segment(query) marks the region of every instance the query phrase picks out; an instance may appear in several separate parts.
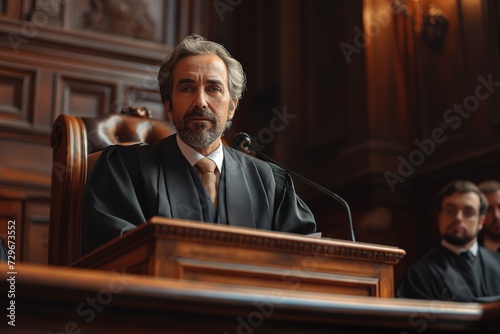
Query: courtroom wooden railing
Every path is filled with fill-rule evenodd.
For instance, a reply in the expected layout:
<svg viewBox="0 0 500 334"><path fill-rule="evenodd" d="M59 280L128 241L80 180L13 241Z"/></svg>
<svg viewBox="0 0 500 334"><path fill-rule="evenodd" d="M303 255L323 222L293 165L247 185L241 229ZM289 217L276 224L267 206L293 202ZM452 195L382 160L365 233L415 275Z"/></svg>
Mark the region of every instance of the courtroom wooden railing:
<svg viewBox="0 0 500 334"><path fill-rule="evenodd" d="M391 334L414 333L434 334L441 333L497 334L500 327L500 303L488 304L477 304L335 295L275 288L249 287L201 282L127 274L116 271L103 271L63 267L24 265L20 264L16 267L15 290L15 327L7 324L6 309L2 307L2 320L0 324L0 332L4 334L81 333L99 334L110 333L142 334L177 333L187 334L212 333L252 333L259 334L275 333L353 334L378 333ZM0 266L0 291L7 292L10 284L6 266ZM2 304L8 298L2 297Z"/></svg>

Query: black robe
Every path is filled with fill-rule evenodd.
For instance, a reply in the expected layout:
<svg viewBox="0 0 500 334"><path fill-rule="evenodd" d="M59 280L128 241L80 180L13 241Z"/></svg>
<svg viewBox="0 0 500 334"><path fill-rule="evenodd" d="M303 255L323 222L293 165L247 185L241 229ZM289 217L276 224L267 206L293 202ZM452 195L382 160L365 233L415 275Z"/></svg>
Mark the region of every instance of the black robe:
<svg viewBox="0 0 500 334"><path fill-rule="evenodd" d="M439 244L411 267L400 283L396 291L396 297L407 298L450 301L465 302L481 302L500 301L500 255L489 250L479 246L478 254L475 259L469 260L450 251Z"/></svg>
<svg viewBox="0 0 500 334"><path fill-rule="evenodd" d="M224 146L224 164L219 183L219 202L217 212L208 200L200 180L195 171L182 154L177 144L175 135L171 135L155 145L110 146L104 150L88 178L84 196L82 220L82 255L145 222L150 218L155 216L249 227L260 229L305 234L315 233L316 227L314 216L305 203L296 195L291 177L281 168L273 164L265 162Z"/></svg>

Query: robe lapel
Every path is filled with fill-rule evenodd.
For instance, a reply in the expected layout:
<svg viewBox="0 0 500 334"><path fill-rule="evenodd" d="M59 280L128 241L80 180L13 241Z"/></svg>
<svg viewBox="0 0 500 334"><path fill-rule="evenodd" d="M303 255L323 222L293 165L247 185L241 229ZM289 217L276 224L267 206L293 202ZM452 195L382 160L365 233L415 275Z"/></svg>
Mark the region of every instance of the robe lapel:
<svg viewBox="0 0 500 334"><path fill-rule="evenodd" d="M160 143L160 159L162 167L164 184L159 185L159 214L164 215L165 213L174 218L184 219L198 221L203 221L203 216L198 194L190 170L192 168L182 154L176 142L175 135L173 135L164 140ZM163 186L165 191L160 191ZM160 176L160 183L162 178Z"/></svg>
<svg viewBox="0 0 500 334"><path fill-rule="evenodd" d="M250 185L244 172L245 171L240 161L234 156L230 150L224 148L224 165L227 217L229 225L250 227L255 228L255 218L253 209L252 209L255 203L252 199L250 191Z"/></svg>

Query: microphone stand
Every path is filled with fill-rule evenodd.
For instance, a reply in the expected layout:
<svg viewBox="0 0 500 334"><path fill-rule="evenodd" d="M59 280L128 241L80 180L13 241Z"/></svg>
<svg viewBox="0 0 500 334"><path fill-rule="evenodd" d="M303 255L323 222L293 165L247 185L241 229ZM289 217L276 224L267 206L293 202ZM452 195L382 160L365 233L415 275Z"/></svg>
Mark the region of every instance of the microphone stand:
<svg viewBox="0 0 500 334"><path fill-rule="evenodd" d="M342 197L297 173L265 154L258 150L251 144L251 140L249 135L245 133L238 133L235 138L235 144L237 148L241 150L245 153L254 156L258 157L260 156L269 161L277 165L301 180L305 183L311 186L336 200L341 204L342 204L346 211L348 216L349 226L349 232L351 241L355 242L355 237L353 227L352 217L350 208L348 204Z"/></svg>

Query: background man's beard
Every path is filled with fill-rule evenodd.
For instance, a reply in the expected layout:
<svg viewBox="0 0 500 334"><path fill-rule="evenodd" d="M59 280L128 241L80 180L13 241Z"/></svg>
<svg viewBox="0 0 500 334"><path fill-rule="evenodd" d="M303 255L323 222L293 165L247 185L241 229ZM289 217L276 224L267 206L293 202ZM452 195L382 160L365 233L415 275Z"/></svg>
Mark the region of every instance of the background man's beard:
<svg viewBox="0 0 500 334"><path fill-rule="evenodd" d="M467 244L475 238L471 236L458 237L452 236L447 235L442 238L451 244L457 246L463 246Z"/></svg>
<svg viewBox="0 0 500 334"><path fill-rule="evenodd" d="M500 233L496 230L498 229L489 228L485 226L484 225L482 232L482 233L490 239L497 242L500 242Z"/></svg>

